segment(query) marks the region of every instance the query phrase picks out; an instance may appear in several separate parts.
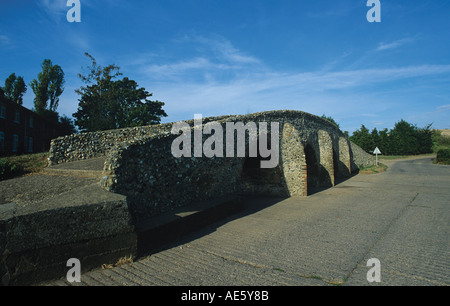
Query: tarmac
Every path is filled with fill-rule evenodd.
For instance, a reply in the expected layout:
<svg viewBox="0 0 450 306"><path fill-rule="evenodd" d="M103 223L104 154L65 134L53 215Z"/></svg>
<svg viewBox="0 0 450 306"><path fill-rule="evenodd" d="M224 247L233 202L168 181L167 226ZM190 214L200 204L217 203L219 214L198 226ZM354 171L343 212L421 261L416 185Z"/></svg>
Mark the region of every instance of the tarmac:
<svg viewBox="0 0 450 306"><path fill-rule="evenodd" d="M245 198L243 209L239 212L201 228L129 263L107 268L100 268L81 274L81 283L70 283L64 278L39 284L54 286L286 286L367 286L450 286L450 258L449 254L450 230L450 166L432 164L432 157L390 161L381 161L389 166L388 171L377 174L358 174L332 188L317 192L307 197L276 198L266 197ZM371 259L378 260L380 269L373 273ZM379 281L370 282L368 276L378 274Z"/></svg>

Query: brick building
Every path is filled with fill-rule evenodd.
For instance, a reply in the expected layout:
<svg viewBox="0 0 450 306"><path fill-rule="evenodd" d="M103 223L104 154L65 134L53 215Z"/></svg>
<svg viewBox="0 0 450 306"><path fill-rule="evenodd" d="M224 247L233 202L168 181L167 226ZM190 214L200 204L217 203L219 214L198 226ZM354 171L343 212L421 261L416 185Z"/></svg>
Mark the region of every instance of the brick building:
<svg viewBox="0 0 450 306"><path fill-rule="evenodd" d="M51 139L55 138L57 131L56 125L44 118L38 115L32 111L5 98L0 95L0 156L21 154L28 153L44 152L49 150Z"/></svg>

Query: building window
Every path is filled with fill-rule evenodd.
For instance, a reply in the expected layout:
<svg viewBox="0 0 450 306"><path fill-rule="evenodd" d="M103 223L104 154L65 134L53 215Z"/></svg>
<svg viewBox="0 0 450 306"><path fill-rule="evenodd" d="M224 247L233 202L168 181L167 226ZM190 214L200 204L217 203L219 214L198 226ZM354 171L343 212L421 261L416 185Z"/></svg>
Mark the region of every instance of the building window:
<svg viewBox="0 0 450 306"><path fill-rule="evenodd" d="M12 152L16 153L18 151L19 141L19 136L16 134L14 134L13 137L13 145Z"/></svg>
<svg viewBox="0 0 450 306"><path fill-rule="evenodd" d="M28 152L31 153L33 152L33 138L31 137L29 137L28 142Z"/></svg>
<svg viewBox="0 0 450 306"><path fill-rule="evenodd" d="M0 151L4 151L4 145L5 147L4 142L5 144L4 132L0 132Z"/></svg>
<svg viewBox="0 0 450 306"><path fill-rule="evenodd" d="M0 118L2 118L6 119L6 107L3 103L1 104L0 105Z"/></svg>
<svg viewBox="0 0 450 306"><path fill-rule="evenodd" d="M16 123L20 123L20 114L19 110L16 109L15 113L14 122Z"/></svg>
<svg viewBox="0 0 450 306"><path fill-rule="evenodd" d="M29 127L31 128L34 128L34 120L32 115L30 115L29 123Z"/></svg>

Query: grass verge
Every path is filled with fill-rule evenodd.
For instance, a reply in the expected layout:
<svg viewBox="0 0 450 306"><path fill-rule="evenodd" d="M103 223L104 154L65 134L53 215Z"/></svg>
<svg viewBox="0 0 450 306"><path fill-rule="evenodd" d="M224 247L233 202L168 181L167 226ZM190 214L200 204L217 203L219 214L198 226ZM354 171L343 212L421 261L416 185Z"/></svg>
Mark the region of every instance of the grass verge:
<svg viewBox="0 0 450 306"><path fill-rule="evenodd" d="M27 154L23 155L4 157L0 158L0 172L4 173L0 176L0 180L12 178L25 175L33 174L41 172L48 164L48 159L49 155L48 151L43 153Z"/></svg>
<svg viewBox="0 0 450 306"><path fill-rule="evenodd" d="M364 167L360 169L359 173L362 174L374 174L384 172L386 171L388 167L385 165L381 163L377 164L379 165L375 165L368 167Z"/></svg>

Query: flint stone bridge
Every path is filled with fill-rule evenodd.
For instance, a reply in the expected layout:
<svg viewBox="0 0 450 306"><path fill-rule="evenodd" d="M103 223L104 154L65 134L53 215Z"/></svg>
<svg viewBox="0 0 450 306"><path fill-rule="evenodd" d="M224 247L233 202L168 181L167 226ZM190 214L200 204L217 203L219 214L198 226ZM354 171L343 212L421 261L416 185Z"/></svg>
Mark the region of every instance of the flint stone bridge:
<svg viewBox="0 0 450 306"><path fill-rule="evenodd" d="M187 157L175 158L171 152L172 141L179 136L171 133L173 123L151 126L73 135L53 140L50 151L51 155L49 159L51 165L102 156L106 156L101 183L104 189L127 196L133 217L137 220L158 214L193 202L231 194L252 194L282 196L305 196L320 188L332 187L341 179L348 177L362 162L360 157L355 157L350 143L342 132L332 123L319 117L300 111L270 111L246 115L203 118L203 125L213 121L221 124L225 133L227 122L256 122L279 122L279 163L277 167L268 169L261 169L259 165L260 157L249 157L247 149L245 158L239 157L209 158ZM194 121L185 121L190 125L193 135ZM364 156L369 163L373 160L370 156ZM203 134L203 141L210 136ZM248 147L248 137L246 137L246 147ZM357 154L363 155L364 151ZM270 139L270 129L268 133Z"/></svg>
<svg viewBox="0 0 450 306"><path fill-rule="evenodd" d="M305 196L318 190L333 186L350 175L361 167L373 164L373 157L348 141L343 133L333 123L305 112L284 110L242 115L203 118L203 126L209 122L221 123L225 134L227 122L258 123L263 122L279 124L279 164L274 168L260 169L261 156L250 157L246 149L246 157L185 157L177 158L172 155L171 148L173 142L179 135L172 134L173 123L72 135L52 140L48 170L59 170L76 165L91 165L91 161L100 162L100 169L84 169L77 172L97 178L97 182L31 203L8 203L0 206L0 276L4 285L34 283L46 279L63 277L67 271L66 262L69 258L79 258L84 271L109 263L115 263L117 259L126 256L140 256L192 230L242 209L242 195L265 195L282 197ZM194 132L194 120L188 120L188 124ZM211 135L203 135L203 142ZM268 138L273 137L269 129Z"/></svg>

